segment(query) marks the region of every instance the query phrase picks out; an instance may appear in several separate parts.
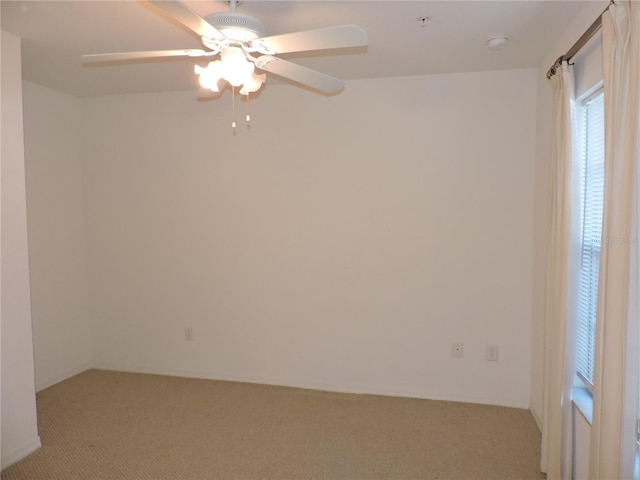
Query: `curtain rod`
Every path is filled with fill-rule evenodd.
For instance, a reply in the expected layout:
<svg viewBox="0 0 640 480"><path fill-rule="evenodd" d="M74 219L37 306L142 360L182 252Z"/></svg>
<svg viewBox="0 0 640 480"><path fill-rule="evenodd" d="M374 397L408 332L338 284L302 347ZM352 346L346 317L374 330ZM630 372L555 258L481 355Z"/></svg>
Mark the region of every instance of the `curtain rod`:
<svg viewBox="0 0 640 480"><path fill-rule="evenodd" d="M549 69L546 75L549 80L556 72L563 61L570 61L580 50L602 27L602 15L604 15L611 5L615 3L614 0L611 0L609 5L591 25L576 42L565 54L559 57Z"/></svg>

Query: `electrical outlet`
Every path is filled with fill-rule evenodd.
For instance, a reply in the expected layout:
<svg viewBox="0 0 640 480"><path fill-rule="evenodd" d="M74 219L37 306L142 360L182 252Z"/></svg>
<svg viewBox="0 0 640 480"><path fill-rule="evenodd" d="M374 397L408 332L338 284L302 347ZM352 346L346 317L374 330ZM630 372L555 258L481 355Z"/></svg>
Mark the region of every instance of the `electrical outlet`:
<svg viewBox="0 0 640 480"><path fill-rule="evenodd" d="M498 345L486 345L486 360L489 361L498 361L499 357L499 350Z"/></svg>
<svg viewBox="0 0 640 480"><path fill-rule="evenodd" d="M452 345L452 354L451 354L453 358L462 358L463 356L463 343L459 342L454 342Z"/></svg>
<svg viewBox="0 0 640 480"><path fill-rule="evenodd" d="M193 341L194 339L193 332L192 328L188 327L185 327L184 332L184 339L187 341Z"/></svg>

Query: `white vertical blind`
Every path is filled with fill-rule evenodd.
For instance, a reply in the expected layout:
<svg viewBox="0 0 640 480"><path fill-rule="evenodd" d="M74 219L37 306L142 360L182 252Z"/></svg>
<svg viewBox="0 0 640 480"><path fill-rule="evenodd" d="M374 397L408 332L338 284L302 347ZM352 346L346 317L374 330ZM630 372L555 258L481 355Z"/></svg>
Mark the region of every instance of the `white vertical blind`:
<svg viewBox="0 0 640 480"><path fill-rule="evenodd" d="M576 368L578 374L592 386L593 377L595 342L595 324L597 307L598 279L601 246L604 178L604 96L602 90L583 102L580 137L581 177L580 185L581 209L581 255L578 290L577 319Z"/></svg>

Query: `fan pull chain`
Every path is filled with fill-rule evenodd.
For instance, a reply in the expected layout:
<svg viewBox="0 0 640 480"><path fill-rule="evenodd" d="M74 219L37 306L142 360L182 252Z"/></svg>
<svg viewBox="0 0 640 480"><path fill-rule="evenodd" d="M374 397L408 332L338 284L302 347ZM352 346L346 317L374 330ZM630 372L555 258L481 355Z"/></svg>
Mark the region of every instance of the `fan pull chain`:
<svg viewBox="0 0 640 480"><path fill-rule="evenodd" d="M235 117L236 119L235 108L235 88L236 87L232 86L232 125L231 125L234 130L236 129L236 124Z"/></svg>
<svg viewBox="0 0 640 480"><path fill-rule="evenodd" d="M247 94L247 112L246 119L247 125L249 128L251 119L250 114L250 110L249 105L250 107L249 99L250 101L250 96L251 95Z"/></svg>

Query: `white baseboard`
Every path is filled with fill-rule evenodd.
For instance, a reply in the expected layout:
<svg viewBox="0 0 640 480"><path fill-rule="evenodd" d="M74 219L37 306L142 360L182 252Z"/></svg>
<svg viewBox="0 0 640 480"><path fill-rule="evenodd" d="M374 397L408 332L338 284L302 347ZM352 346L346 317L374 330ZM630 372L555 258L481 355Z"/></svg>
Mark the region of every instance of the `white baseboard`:
<svg viewBox="0 0 640 480"><path fill-rule="evenodd" d="M103 363L93 364L93 368L104 370L183 377L262 384L343 393L376 395L458 402L500 406L523 409L529 409L529 402L523 402L512 399L501 399L471 396L455 396L416 389L400 389L366 385L347 385L300 381L296 379L270 378L231 374L226 372L214 372L210 373L177 371L177 370L127 366Z"/></svg>
<svg viewBox="0 0 640 480"><path fill-rule="evenodd" d="M539 430L542 431L542 422L537 413L534 409L530 408L529 409L534 420Z"/></svg>
<svg viewBox="0 0 640 480"><path fill-rule="evenodd" d="M41 447L41 440L39 436L35 436L35 437L19 446L12 448L5 452L3 449L1 459L1 469L8 467L32 453Z"/></svg>
<svg viewBox="0 0 640 480"><path fill-rule="evenodd" d="M58 383L81 373L94 367L91 363L87 363L78 367L68 370L63 373L51 378L37 381L35 387L37 392L49 387Z"/></svg>

